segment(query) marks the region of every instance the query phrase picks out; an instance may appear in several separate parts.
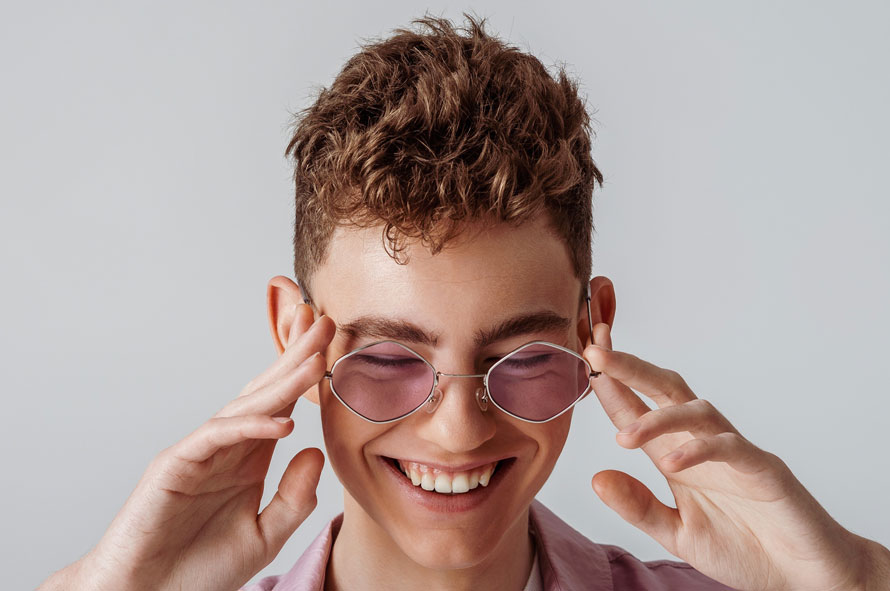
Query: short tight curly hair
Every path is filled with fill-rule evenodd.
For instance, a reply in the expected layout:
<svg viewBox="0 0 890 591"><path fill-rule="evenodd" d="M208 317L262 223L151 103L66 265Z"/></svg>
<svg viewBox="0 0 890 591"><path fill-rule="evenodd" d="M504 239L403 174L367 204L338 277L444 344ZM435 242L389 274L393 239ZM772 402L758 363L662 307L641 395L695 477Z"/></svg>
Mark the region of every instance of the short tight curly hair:
<svg viewBox="0 0 890 591"><path fill-rule="evenodd" d="M427 15L413 21L421 30L395 29L391 37L361 46L361 51L348 60L329 88L322 88L313 104L296 115L285 156L293 159L295 188L294 273L305 287L324 258L336 226L382 227L382 238L388 253L399 262L407 238L418 238L435 254L461 232L463 222L485 220L518 224L547 211L553 230L566 242L577 277L585 284L591 274L592 198L595 182L602 186L603 176L592 160L590 118L578 93L578 84L567 77L562 66L554 78L537 58L508 45L484 30L485 19L478 20L464 13L469 25L457 28L448 20Z"/></svg>

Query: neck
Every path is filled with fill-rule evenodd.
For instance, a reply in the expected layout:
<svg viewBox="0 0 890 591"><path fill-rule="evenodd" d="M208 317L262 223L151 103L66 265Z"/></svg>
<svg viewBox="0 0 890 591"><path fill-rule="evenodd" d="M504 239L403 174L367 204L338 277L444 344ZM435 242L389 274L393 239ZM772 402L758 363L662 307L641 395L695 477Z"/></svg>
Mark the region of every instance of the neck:
<svg viewBox="0 0 890 591"><path fill-rule="evenodd" d="M345 493L343 522L335 540L326 573L325 590L358 591L366 589L386 589L396 591L422 588L428 591L484 589L513 591L524 588L533 564L535 551L529 531L529 511L527 507L512 524L494 547L484 550L472 564L423 564L423 557L412 556L412 548L402 548L388 531L367 514L349 494ZM442 556L448 549L442 548Z"/></svg>

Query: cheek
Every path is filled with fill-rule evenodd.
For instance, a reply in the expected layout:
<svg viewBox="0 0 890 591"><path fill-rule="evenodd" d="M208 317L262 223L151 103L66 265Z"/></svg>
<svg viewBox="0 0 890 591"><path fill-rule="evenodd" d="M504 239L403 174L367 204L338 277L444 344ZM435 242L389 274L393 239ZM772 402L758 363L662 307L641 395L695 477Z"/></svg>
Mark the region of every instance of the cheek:
<svg viewBox="0 0 890 591"><path fill-rule="evenodd" d="M537 441L539 456L537 460L542 469L539 475L544 481L548 477L561 453L567 439L571 422L572 409L563 415L549 422L540 424L529 424L526 434Z"/></svg>
<svg viewBox="0 0 890 591"><path fill-rule="evenodd" d="M354 420L360 420L349 412L333 395L328 388L319 387L319 401L322 430L326 451L332 468L342 482L350 471L349 466L356 461L349 458L357 453L354 438L348 435L352 434L351 424Z"/></svg>
<svg viewBox="0 0 890 591"><path fill-rule="evenodd" d="M353 414L334 397L329 388L320 387L320 413L325 446L330 465L345 488L351 489L355 480L362 477L366 470L366 459L363 453L365 445L380 434L381 427L368 422Z"/></svg>

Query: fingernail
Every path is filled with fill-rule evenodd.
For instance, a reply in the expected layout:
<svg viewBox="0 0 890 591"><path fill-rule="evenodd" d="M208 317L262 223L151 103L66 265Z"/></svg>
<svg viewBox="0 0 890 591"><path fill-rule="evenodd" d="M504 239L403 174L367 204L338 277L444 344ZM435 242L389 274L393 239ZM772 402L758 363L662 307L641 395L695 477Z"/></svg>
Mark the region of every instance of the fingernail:
<svg viewBox="0 0 890 591"><path fill-rule="evenodd" d="M683 456L684 452L679 450L678 450L666 455L663 459L663 460L672 461L677 460Z"/></svg>
<svg viewBox="0 0 890 591"><path fill-rule="evenodd" d="M619 431L619 434L623 434L625 435L633 433L637 431L641 426L640 422L635 422L629 425L628 425Z"/></svg>
<svg viewBox="0 0 890 591"><path fill-rule="evenodd" d="M292 421L293 420L289 417L273 417L274 420L281 423L288 423Z"/></svg>

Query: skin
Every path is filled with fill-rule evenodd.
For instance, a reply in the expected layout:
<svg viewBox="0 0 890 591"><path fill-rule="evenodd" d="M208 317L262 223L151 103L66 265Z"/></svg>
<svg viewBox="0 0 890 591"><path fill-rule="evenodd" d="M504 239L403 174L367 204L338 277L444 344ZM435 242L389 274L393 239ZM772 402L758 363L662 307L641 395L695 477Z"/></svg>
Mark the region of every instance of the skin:
<svg viewBox="0 0 890 591"><path fill-rule="evenodd" d="M669 482L676 508L661 504L643 484L625 473L607 469L593 476L593 490L610 508L706 575L738 589L890 590L890 552L879 544L852 534L831 518L778 457L751 444L711 404L695 395L679 374L611 347L615 300L611 282L603 276L591 280L595 346L588 345L586 312L577 300L580 284L571 271L567 250L540 219L521 227L469 228L462 240L433 257L412 246L408 265L398 266L383 253L378 232L351 230L337 234L330 255L311 281L317 319L292 280L278 275L269 281L268 302L271 331L280 357L201 427L157 455L97 546L77 562L52 575L39 589L228 589L237 590L268 564L315 506L315 491L324 456L315 448L304 449L291 460L269 505L258 506L276 441L292 433L289 417L302 394L320 404L327 452L345 490L344 523L335 543L327 581L332 589L396 588L400 580L409 588L521 588L533 559L527 531L528 504L550 473L568 434L571 412L543 425L522 424L491 408L483 414L473 399L474 380L447 380L439 408L389 425L366 424L332 398L322 372L354 345L335 335L336 324L370 312L406 319L440 334L436 347L413 346L442 372L471 373L478 362L537 337L577 348L601 375L593 380L595 396L576 407L577 413L605 411L619 430L617 444L643 450ZM381 454L397 456L404 449L419 450L422 459L468 459L509 454L516 457L512 486L497 490L500 502L486 508L484 518L471 511L455 520L436 518L390 494L373 458ZM576 326L560 334L521 335L479 350L472 343L472 333L507 315L544 306L574 318ZM677 450L684 453L678 460L666 457Z"/></svg>

